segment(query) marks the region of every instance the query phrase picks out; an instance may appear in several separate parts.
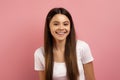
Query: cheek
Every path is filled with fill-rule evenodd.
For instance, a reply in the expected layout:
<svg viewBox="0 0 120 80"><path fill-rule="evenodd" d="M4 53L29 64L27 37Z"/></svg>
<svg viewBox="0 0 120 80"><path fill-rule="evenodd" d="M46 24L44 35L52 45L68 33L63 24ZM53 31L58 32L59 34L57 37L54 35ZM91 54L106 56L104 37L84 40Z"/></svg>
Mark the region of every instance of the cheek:
<svg viewBox="0 0 120 80"><path fill-rule="evenodd" d="M52 25L49 25L50 32L54 31L53 30L53 29Z"/></svg>
<svg viewBox="0 0 120 80"><path fill-rule="evenodd" d="M70 33L70 27L66 29L69 31Z"/></svg>
<svg viewBox="0 0 120 80"><path fill-rule="evenodd" d="M55 32L55 28L51 27L50 28L50 33L53 35Z"/></svg>

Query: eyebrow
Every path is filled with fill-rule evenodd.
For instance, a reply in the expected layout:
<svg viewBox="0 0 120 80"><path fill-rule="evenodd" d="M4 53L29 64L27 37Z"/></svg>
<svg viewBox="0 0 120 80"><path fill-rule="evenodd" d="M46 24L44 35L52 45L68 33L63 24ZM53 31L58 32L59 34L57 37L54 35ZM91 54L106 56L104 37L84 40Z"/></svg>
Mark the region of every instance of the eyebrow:
<svg viewBox="0 0 120 80"><path fill-rule="evenodd" d="M64 21L64 23L70 23L70 21Z"/></svg>
<svg viewBox="0 0 120 80"><path fill-rule="evenodd" d="M62 23L67 23L65 22L70 23L70 21L69 21L65 21ZM54 24L54 22L57 23L60 21L53 21Z"/></svg>
<svg viewBox="0 0 120 80"><path fill-rule="evenodd" d="M52 21L56 23L56 22L60 22L58 21Z"/></svg>

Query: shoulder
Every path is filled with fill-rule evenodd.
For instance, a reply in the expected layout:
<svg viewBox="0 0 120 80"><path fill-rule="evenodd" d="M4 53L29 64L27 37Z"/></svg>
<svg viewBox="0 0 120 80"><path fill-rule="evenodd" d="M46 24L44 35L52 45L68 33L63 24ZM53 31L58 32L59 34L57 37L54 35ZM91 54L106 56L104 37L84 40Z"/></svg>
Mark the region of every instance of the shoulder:
<svg viewBox="0 0 120 80"><path fill-rule="evenodd" d="M82 40L77 40L76 43L77 48L84 48L89 47L88 43Z"/></svg>
<svg viewBox="0 0 120 80"><path fill-rule="evenodd" d="M77 52L77 55L80 56L81 60L82 63L85 64L94 60L93 56L92 55L91 50L88 44L89 43L84 42L86 41L77 40L77 44L76 48Z"/></svg>
<svg viewBox="0 0 120 80"><path fill-rule="evenodd" d="M39 47L41 48L37 48L34 53L34 69L38 71L43 70L44 70L45 63L44 59L45 61L44 56L44 54L43 47Z"/></svg>
<svg viewBox="0 0 120 80"><path fill-rule="evenodd" d="M76 45L76 50L82 52L83 53L87 53L91 51L90 48L89 44L86 42L81 40L77 40Z"/></svg>
<svg viewBox="0 0 120 80"><path fill-rule="evenodd" d="M34 56L39 56L44 55L44 47L39 47L41 48L37 48L34 53Z"/></svg>

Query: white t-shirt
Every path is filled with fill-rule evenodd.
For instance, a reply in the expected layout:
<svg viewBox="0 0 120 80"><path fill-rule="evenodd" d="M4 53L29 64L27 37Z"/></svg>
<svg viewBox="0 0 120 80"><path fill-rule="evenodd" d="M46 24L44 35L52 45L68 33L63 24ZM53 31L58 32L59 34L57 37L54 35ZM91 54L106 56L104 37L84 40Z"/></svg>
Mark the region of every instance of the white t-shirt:
<svg viewBox="0 0 120 80"><path fill-rule="evenodd" d="M79 80L85 80L84 69L83 68L83 64L89 63L89 62L93 61L94 58L93 57L91 53L91 51L88 44L86 42L79 40L77 40L76 48L77 60L79 72L80 73ZM34 69L37 71L44 71L45 67L44 51L44 49L45 48L41 47L37 49L34 54ZM53 73L53 80L67 80L66 75L66 67L64 61L63 63L61 62L62 63L58 62L54 62Z"/></svg>

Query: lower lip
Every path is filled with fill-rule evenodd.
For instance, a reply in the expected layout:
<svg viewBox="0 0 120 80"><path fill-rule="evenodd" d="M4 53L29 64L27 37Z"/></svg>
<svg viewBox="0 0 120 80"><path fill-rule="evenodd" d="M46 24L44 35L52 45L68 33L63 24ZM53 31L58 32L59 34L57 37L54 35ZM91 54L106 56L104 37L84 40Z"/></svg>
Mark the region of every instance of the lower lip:
<svg viewBox="0 0 120 80"><path fill-rule="evenodd" d="M56 34L60 36L66 35L65 34L65 33L63 34Z"/></svg>

